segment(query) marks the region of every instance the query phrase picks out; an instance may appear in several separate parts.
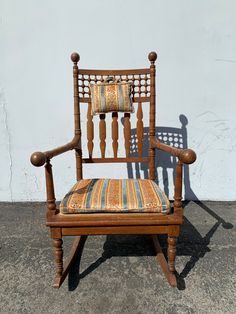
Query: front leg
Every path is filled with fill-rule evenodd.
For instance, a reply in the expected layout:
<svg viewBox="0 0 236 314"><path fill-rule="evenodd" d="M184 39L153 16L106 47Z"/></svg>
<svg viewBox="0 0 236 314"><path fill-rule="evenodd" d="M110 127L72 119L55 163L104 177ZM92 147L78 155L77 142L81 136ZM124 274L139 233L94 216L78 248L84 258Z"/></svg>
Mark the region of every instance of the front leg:
<svg viewBox="0 0 236 314"><path fill-rule="evenodd" d="M57 237L53 238L54 258L55 263L56 273L53 286L56 288L60 288L60 287L68 274L80 250L82 252L83 247L86 239L86 236L79 236L75 237L73 244L72 244L70 252L64 263L63 262L63 250L62 245L63 243L62 238L60 238L58 234Z"/></svg>
<svg viewBox="0 0 236 314"><path fill-rule="evenodd" d="M63 241L60 237L59 239L53 239L54 255L55 264L56 272L56 278L61 278L63 273L63 251L62 247Z"/></svg>
<svg viewBox="0 0 236 314"><path fill-rule="evenodd" d="M175 265L176 251L176 247L177 237L172 236L168 236L168 265L170 272L174 274L175 270Z"/></svg>

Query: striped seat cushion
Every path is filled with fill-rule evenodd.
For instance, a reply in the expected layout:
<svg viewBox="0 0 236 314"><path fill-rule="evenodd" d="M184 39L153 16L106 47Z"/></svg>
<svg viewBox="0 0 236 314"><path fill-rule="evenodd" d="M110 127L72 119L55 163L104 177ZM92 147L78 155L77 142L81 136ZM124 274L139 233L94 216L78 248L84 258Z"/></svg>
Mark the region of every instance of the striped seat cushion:
<svg viewBox="0 0 236 314"><path fill-rule="evenodd" d="M155 182L151 180L141 179L84 179L78 181L64 198L60 204L60 212L63 214L90 213L99 212L125 212L123 213L132 212L154 212L168 214L170 211L170 205L166 196Z"/></svg>

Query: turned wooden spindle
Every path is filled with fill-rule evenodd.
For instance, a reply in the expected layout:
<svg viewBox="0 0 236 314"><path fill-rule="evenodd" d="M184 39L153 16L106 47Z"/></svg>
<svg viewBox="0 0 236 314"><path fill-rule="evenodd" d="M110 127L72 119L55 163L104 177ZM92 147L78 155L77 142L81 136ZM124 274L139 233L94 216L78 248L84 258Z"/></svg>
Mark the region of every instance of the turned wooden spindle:
<svg viewBox="0 0 236 314"><path fill-rule="evenodd" d="M100 144L101 157L104 158L105 158L106 142L106 129L105 114L101 114L99 115L100 117L99 128Z"/></svg>
<svg viewBox="0 0 236 314"><path fill-rule="evenodd" d="M113 149L114 157L117 158L118 146L118 114L117 112L113 112L112 115L112 145Z"/></svg>
<svg viewBox="0 0 236 314"><path fill-rule="evenodd" d="M146 73L145 75L145 79L144 77L145 85L144 83L145 91L145 95L147 96L149 91L148 90L148 77Z"/></svg>
<svg viewBox="0 0 236 314"><path fill-rule="evenodd" d="M182 208L182 175L182 171L183 165L181 161L178 161L176 167L175 185L174 198L174 209L177 210Z"/></svg>
<svg viewBox="0 0 236 314"><path fill-rule="evenodd" d="M168 263L169 269L173 274L175 271L175 266L176 250L176 246L177 238L172 236L168 236L168 248L167 252L168 256Z"/></svg>
<svg viewBox="0 0 236 314"><path fill-rule="evenodd" d="M149 127L149 138L151 144L151 139L155 138L155 112L156 100L155 81L155 77L156 73L155 66L155 62L157 58L157 56L156 52L150 52L148 56L148 58L151 64L150 67L150 94L151 94L150 98L150 102ZM149 165L149 178L154 181L156 176L155 171L155 148L152 148L150 144L149 151L149 156L150 160Z"/></svg>
<svg viewBox="0 0 236 314"><path fill-rule="evenodd" d="M56 271L56 277L61 277L63 272L63 251L62 246L63 242L62 239L53 239L54 254L54 258Z"/></svg>
<svg viewBox="0 0 236 314"><path fill-rule="evenodd" d="M81 132L80 113L79 90L78 87L78 77L79 73L78 64L80 57L78 53L75 52L71 54L71 59L74 65L73 66L73 82L74 102L74 120L75 132L75 136L81 136ZM76 155L76 174L77 180L83 179L82 178L82 156L81 141L80 139L76 148L75 147Z"/></svg>
<svg viewBox="0 0 236 314"><path fill-rule="evenodd" d="M47 208L48 210L47 215L49 215L49 216L56 213L57 212L56 203L55 204L56 199L55 196L53 179L52 166L49 159L48 161L47 159L45 166L45 171L46 185L47 203Z"/></svg>
<svg viewBox="0 0 236 314"><path fill-rule="evenodd" d="M91 103L90 101L88 105L87 118L87 144L89 156L89 158L92 158L92 154L94 145L93 141L94 137L94 128L93 117L91 111Z"/></svg>
<svg viewBox="0 0 236 314"><path fill-rule="evenodd" d="M138 78L138 83L137 87L138 85L138 91L140 97L142 92L141 87L142 87L141 80L141 75L139 75Z"/></svg>
<svg viewBox="0 0 236 314"><path fill-rule="evenodd" d="M142 104L140 103L138 103L137 118L137 140L138 156L140 157L142 156L143 142L143 120Z"/></svg>
<svg viewBox="0 0 236 314"><path fill-rule="evenodd" d="M124 133L125 147L126 157L129 157L130 155L130 147L131 131L130 114L131 113L124 113Z"/></svg>

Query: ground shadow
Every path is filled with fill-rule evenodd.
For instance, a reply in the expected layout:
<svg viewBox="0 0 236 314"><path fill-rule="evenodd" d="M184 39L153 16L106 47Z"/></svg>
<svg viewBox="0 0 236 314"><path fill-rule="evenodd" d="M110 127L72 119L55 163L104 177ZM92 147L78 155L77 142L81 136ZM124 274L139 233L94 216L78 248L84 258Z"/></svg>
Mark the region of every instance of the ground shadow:
<svg viewBox="0 0 236 314"><path fill-rule="evenodd" d="M225 229L229 229L234 228L232 224L227 222L209 207L199 200L197 196L191 188L189 170L189 165L183 165L183 197L185 201L183 203L184 207L191 201L192 201L208 214L217 220L216 222L203 238L198 231L190 222L185 216L185 218L182 230L185 234L185 229L188 230L188 237L193 239L195 246L190 246L190 251L188 251L190 258L184 269L179 276L184 279L194 266L201 256L202 257L210 250L208 247L210 240L220 225ZM186 116L181 113L179 117L180 124L179 128L168 127L164 126L156 127L156 137L160 139L164 143L180 149L188 149L188 134L187 130L188 120ZM159 182L158 174L160 173L165 193L169 198L170 196L169 189L170 177L169 173L172 173L172 182L174 182L175 176L175 170L177 159L169 154L158 150L156 154L155 165L156 163L157 181L158 184ZM148 178L148 165L144 163L137 163L133 168L132 164L127 164L127 171L130 178ZM131 156L138 156L137 139L136 129L132 129L131 134ZM147 152L149 145L149 128L144 128L143 152ZM179 250L180 255L186 255L186 246L184 246L184 250ZM181 241L182 239L180 235L179 242L179 248L181 248ZM157 169L162 170L158 172Z"/></svg>
<svg viewBox="0 0 236 314"><path fill-rule="evenodd" d="M214 225L209 229L205 236L202 236L195 226L185 217L180 236L178 240L177 249L177 256L189 256L189 260L180 273L176 273L177 281L179 290L185 289L185 279L191 270L192 270L199 259L204 257L206 253L210 251L209 247L210 241L212 237L220 225L225 229L230 229L234 226L227 222L209 207L199 200L191 188L189 172L189 166L184 164L183 171L183 195L185 200L183 204L186 206L191 200L206 213L213 217L216 221ZM149 236L135 236L107 236L104 246L104 250L103 255L81 273L79 273L79 267L81 255L78 256L76 261L69 276L69 290L74 290L78 285L80 280L97 268L108 259L114 256L154 256L153 244ZM182 114L179 116L180 124L179 128L161 126L156 128L156 136L163 142L174 147L186 149L188 145L187 128L188 120L186 116ZM169 197L170 172L172 174L172 180L174 180L175 174L176 158L164 152L159 151L156 155L156 168L161 176L165 193ZM148 178L148 164L142 163L137 163L133 165L129 163L127 166L128 178ZM131 150L130 155L134 157L138 155L136 129L131 129ZM143 152L148 152L149 142L149 129L144 127ZM167 245L166 236L160 236L159 239L165 255L167 250Z"/></svg>

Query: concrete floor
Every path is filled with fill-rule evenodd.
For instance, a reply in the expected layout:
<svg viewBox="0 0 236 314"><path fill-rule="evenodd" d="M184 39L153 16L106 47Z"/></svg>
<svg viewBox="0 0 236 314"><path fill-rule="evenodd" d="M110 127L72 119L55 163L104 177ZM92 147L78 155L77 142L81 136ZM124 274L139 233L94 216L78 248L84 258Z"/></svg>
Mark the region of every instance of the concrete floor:
<svg viewBox="0 0 236 314"><path fill-rule="evenodd" d="M113 236L88 237L81 258L79 256L71 273L59 290L52 288L53 274L53 263L49 233L44 224L44 205L39 203L0 203L1 236L0 245L0 313L83 313L103 313L141 314L156 313L236 313L235 243L236 203L210 202L199 203L189 202L185 208L185 222L178 243L177 252L176 267L179 274L178 289L170 288L165 280L155 259L152 244L149 238L145 236ZM71 238L64 242L66 252L69 247ZM165 238L161 238L161 245L166 249Z"/></svg>

